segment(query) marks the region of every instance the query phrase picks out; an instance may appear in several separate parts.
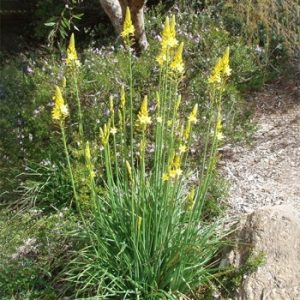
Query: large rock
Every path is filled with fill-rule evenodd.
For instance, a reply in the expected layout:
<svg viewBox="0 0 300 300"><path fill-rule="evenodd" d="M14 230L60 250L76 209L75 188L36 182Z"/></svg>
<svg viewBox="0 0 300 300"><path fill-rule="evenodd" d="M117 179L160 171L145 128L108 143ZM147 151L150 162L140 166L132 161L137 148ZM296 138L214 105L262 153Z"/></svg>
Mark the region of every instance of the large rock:
<svg viewBox="0 0 300 300"><path fill-rule="evenodd" d="M241 266L249 256L252 250L254 255L262 252L266 255L265 264L259 267L256 272L249 275L244 278L233 299L238 300L300 300L300 221L299 214L290 206L276 206L274 207L261 209L245 217L240 223L240 228L236 234L238 245L236 249L231 251L228 256L230 263L237 267Z"/></svg>

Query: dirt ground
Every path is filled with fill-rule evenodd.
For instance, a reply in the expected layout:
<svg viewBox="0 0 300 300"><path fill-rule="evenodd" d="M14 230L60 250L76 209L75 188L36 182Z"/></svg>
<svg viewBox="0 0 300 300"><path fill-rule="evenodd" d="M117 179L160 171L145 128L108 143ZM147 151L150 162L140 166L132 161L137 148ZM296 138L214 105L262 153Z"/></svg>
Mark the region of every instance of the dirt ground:
<svg viewBox="0 0 300 300"><path fill-rule="evenodd" d="M229 145L225 146L222 163L222 172L230 182L229 210L229 214L239 215L241 213L249 213L262 207L272 205L285 204L289 204L295 207L299 213L300 220L300 72L292 79L282 78L276 82L265 85L261 91L250 94L247 98L249 105L255 105L256 109L254 120L258 125L258 129L255 133L252 141L251 146L243 145Z"/></svg>

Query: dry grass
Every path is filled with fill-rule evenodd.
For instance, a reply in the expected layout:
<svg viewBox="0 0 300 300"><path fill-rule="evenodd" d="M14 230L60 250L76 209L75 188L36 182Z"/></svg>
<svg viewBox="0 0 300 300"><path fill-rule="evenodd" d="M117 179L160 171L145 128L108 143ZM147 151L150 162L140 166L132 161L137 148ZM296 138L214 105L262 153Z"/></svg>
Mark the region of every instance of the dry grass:
<svg viewBox="0 0 300 300"><path fill-rule="evenodd" d="M300 5L298 0L262 0L258 1L252 0L239 1L235 0L227 0L224 9L225 14L229 12L241 21L242 27L242 32L250 43L261 41L263 39L265 46L269 45L273 37L279 37L282 41L289 54L299 53L300 35Z"/></svg>

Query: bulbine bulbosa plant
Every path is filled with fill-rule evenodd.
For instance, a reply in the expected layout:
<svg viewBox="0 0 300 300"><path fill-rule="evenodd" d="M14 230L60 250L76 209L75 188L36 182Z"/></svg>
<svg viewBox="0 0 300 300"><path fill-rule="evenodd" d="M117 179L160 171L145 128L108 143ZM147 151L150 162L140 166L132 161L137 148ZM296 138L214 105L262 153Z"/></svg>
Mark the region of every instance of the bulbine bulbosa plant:
<svg viewBox="0 0 300 300"><path fill-rule="evenodd" d="M162 33L161 48L156 60L160 70L159 86L155 95L140 95L140 107L134 108L134 79L132 73L133 62L131 49L134 32L129 9L127 9L122 36L128 56L128 66L129 82L120 88L120 98L117 104L111 96L109 100L110 114L108 119L102 127L97 141L88 141L85 137L78 88L76 93L78 113L78 129L83 149L87 180L90 191L88 205L82 201L72 172L77 161L70 156L65 131L69 111L59 87L56 87L53 119L60 127L77 209L86 227L89 246L81 251L70 265L66 273L71 284L75 284L77 296L98 299L176 299L193 294L194 289L208 284L217 270L215 260L216 255L220 249L222 236L217 230L217 224L206 224L201 218L201 213L213 172L216 166L218 141L222 138L222 95L226 79L230 75L229 58L229 49L225 50L223 57L219 59L208 80L210 92L210 110L204 149L199 154L199 162L195 168L189 157L193 131L198 123L198 104L193 106L189 115L183 117L181 111L182 99L178 88L185 72L183 57L184 44L177 41L175 17L166 19ZM75 48L74 36L72 35L67 54L67 62L73 82L77 85L76 73L81 71ZM150 110L148 102L154 103L155 108Z"/></svg>

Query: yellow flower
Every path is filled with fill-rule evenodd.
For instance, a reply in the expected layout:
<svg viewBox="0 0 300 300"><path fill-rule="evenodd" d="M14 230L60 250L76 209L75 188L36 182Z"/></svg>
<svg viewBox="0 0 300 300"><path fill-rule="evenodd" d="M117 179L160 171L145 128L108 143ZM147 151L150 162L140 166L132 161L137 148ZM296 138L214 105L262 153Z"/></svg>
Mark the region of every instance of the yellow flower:
<svg viewBox="0 0 300 300"><path fill-rule="evenodd" d="M173 159L172 166L172 168L177 169L179 169L181 164L181 160L180 156L176 155L175 155Z"/></svg>
<svg viewBox="0 0 300 300"><path fill-rule="evenodd" d="M177 174L177 170L175 169L171 170L170 170L168 175L170 179L171 178L174 179L175 178Z"/></svg>
<svg viewBox="0 0 300 300"><path fill-rule="evenodd" d="M169 176L168 173L164 173L162 177L163 182L164 181L168 181L169 180Z"/></svg>
<svg viewBox="0 0 300 300"><path fill-rule="evenodd" d="M179 153L181 154L186 152L187 150L187 146L183 144L182 143L179 147Z"/></svg>
<svg viewBox="0 0 300 300"><path fill-rule="evenodd" d="M210 76L208 80L209 83L220 83L221 81L222 62L223 61L219 58Z"/></svg>
<svg viewBox="0 0 300 300"><path fill-rule="evenodd" d="M229 65L229 47L227 47L225 51L222 59L223 67L223 71L224 75L229 76L230 76L231 72L231 69Z"/></svg>
<svg viewBox="0 0 300 300"><path fill-rule="evenodd" d="M110 109L109 109L112 114L114 113L114 108L113 97L111 94L109 98L109 103Z"/></svg>
<svg viewBox="0 0 300 300"><path fill-rule="evenodd" d="M182 56L183 52L183 43L181 43L178 48L175 54L173 61L171 63L170 68L175 72L180 74L184 73L184 65Z"/></svg>
<svg viewBox="0 0 300 300"><path fill-rule="evenodd" d="M179 155L174 155L174 158L173 158L169 173L169 177L171 178L175 178L176 176L180 176L182 174L182 170L180 169L181 163L181 159Z"/></svg>
<svg viewBox="0 0 300 300"><path fill-rule="evenodd" d="M132 182L133 182L132 169L130 164L126 159L126 166L129 177Z"/></svg>
<svg viewBox="0 0 300 300"><path fill-rule="evenodd" d="M121 108L124 108L126 103L125 90L123 85L122 85L120 94L120 98Z"/></svg>
<svg viewBox="0 0 300 300"><path fill-rule="evenodd" d="M187 210L192 210L194 206L195 200L195 188L192 188L192 189L187 196L186 206Z"/></svg>
<svg viewBox="0 0 300 300"><path fill-rule="evenodd" d="M192 125L192 124L196 124L197 122L198 104L195 104L192 111L189 116L188 119L184 132L184 136L185 140L188 140L190 136Z"/></svg>
<svg viewBox="0 0 300 300"><path fill-rule="evenodd" d="M171 20L171 25L168 17L166 17L166 18L162 34L161 49L160 53L159 54L156 59L159 64L162 65L169 60L169 49L176 47L178 44L178 42L176 38L176 31L175 29L176 25L175 16L173 16Z"/></svg>
<svg viewBox="0 0 300 300"><path fill-rule="evenodd" d="M167 60L167 48L162 48L160 53L157 57L156 60L158 63L158 64L162 66Z"/></svg>
<svg viewBox="0 0 300 300"><path fill-rule="evenodd" d="M169 47L173 47L177 46L178 42L176 39L176 24L175 15L173 15L171 19L170 26L170 35L172 40L171 43L172 46Z"/></svg>
<svg viewBox="0 0 300 300"><path fill-rule="evenodd" d="M231 69L229 65L229 47L227 47L222 57L223 58L219 58L208 80L209 83L221 83L222 79L227 76L227 77L230 76L231 72Z"/></svg>
<svg viewBox="0 0 300 300"><path fill-rule="evenodd" d="M107 145L109 140L110 132L111 134L110 127L110 122L109 120L108 124L104 124L103 130L101 127L100 129L100 133L101 141L103 145Z"/></svg>
<svg viewBox="0 0 300 300"><path fill-rule="evenodd" d="M222 140L224 137L223 133L222 118L221 113L222 112L218 111L217 121L216 128L216 136L218 140Z"/></svg>
<svg viewBox="0 0 300 300"><path fill-rule="evenodd" d="M170 164L168 168L168 172L163 174L162 179L163 181L167 181L171 179L173 179L182 175L183 172L181 168L180 169L181 163L181 159L179 155L174 155Z"/></svg>
<svg viewBox="0 0 300 300"><path fill-rule="evenodd" d="M91 158L91 156L89 142L86 143L85 152L85 157L87 162L90 162Z"/></svg>
<svg viewBox="0 0 300 300"><path fill-rule="evenodd" d="M151 119L148 114L148 98L149 97L145 96L142 103L140 110L138 114L138 121L139 125L141 125L144 129L147 125L151 124Z"/></svg>
<svg viewBox="0 0 300 300"><path fill-rule="evenodd" d="M156 120L157 120L158 123L162 123L162 117L158 116Z"/></svg>
<svg viewBox="0 0 300 300"><path fill-rule="evenodd" d="M55 122L56 121L64 120L69 114L68 108L66 104L64 104L64 100L60 89L57 85L55 88L55 94L53 98L54 102L55 102L54 107L52 111L52 118Z"/></svg>
<svg viewBox="0 0 300 300"><path fill-rule="evenodd" d="M67 65L71 65L75 64L77 66L81 65L80 64L80 62L79 62L75 46L75 40L74 33L72 33L70 38L69 43L67 50L67 54L66 63Z"/></svg>
<svg viewBox="0 0 300 300"><path fill-rule="evenodd" d="M117 133L117 128L116 127L112 127L110 130L110 132L113 136L114 135Z"/></svg>
<svg viewBox="0 0 300 300"><path fill-rule="evenodd" d="M169 171L169 178L172 178L173 179L182 175L183 171L179 168L177 169L173 169Z"/></svg>
<svg viewBox="0 0 300 300"><path fill-rule="evenodd" d="M175 30L176 25L175 16L173 16L170 23L169 19L167 16L165 22L162 34L162 39L161 44L162 48L173 48L177 46L178 44L178 42L176 38L176 28Z"/></svg>
<svg viewBox="0 0 300 300"><path fill-rule="evenodd" d="M198 104L195 104L195 105L192 111L189 116L188 121L192 124L198 123L197 122L197 116L198 108Z"/></svg>
<svg viewBox="0 0 300 300"><path fill-rule="evenodd" d="M122 38L128 41L132 35L133 35L135 30L133 25L131 17L131 13L129 7L126 7L125 19L123 25L123 31L121 33Z"/></svg>
<svg viewBox="0 0 300 300"><path fill-rule="evenodd" d="M186 125L186 127L184 131L184 137L187 141L189 139L191 131L191 123L189 120Z"/></svg>
<svg viewBox="0 0 300 300"><path fill-rule="evenodd" d="M156 92L156 105L157 111L160 107L160 103L161 101L160 100L160 96L159 92Z"/></svg>

